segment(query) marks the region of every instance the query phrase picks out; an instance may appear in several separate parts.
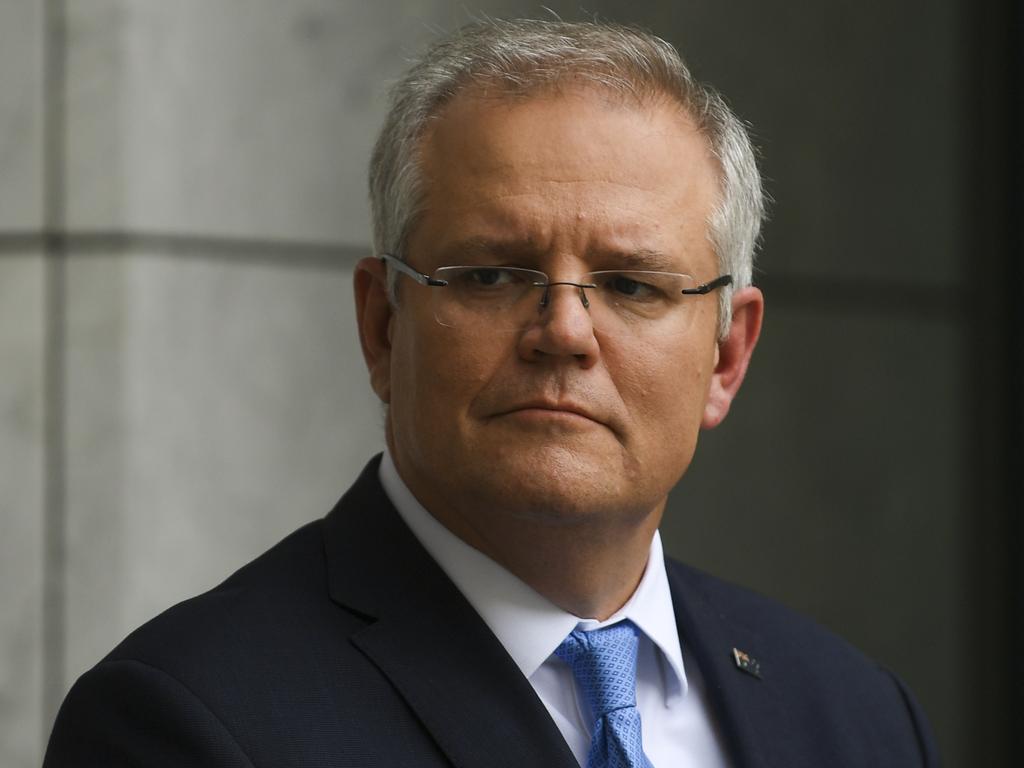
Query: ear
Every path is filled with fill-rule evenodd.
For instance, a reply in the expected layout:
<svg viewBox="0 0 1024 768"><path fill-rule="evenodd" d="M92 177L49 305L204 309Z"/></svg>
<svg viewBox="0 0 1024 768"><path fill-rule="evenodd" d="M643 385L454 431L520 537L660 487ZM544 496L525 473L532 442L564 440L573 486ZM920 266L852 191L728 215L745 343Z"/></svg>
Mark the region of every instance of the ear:
<svg viewBox="0 0 1024 768"><path fill-rule="evenodd" d="M732 299L732 317L727 338L718 343L717 361L711 380L701 425L705 429L714 428L724 420L745 376L749 362L760 333L764 311L764 300L762 292L754 287L746 287L734 292Z"/></svg>
<svg viewBox="0 0 1024 768"><path fill-rule="evenodd" d="M371 388L384 403L390 403L391 356L390 325L393 310L388 298L386 270L385 264L377 258L367 257L356 263L354 275L354 289L358 329L363 354L370 376Z"/></svg>

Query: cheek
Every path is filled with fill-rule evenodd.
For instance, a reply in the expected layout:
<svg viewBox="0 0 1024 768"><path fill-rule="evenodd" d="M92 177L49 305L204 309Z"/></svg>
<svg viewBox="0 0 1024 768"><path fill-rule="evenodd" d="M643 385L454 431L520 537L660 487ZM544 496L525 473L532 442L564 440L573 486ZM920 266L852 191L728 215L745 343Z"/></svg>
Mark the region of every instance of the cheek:
<svg viewBox="0 0 1024 768"><path fill-rule="evenodd" d="M396 313L391 336L391 418L397 439L406 444L415 436L423 434L421 427L423 419L434 412L437 393L432 391L431 359L434 355L428 334L423 332L425 321L433 322L431 317L422 317L409 297L403 297L403 304Z"/></svg>
<svg viewBox="0 0 1024 768"><path fill-rule="evenodd" d="M477 395L491 377L494 368L493 359L497 346L490 340L483 344L476 344L464 334L455 334L436 324L432 316L416 318L414 327L407 324L399 326L392 352L393 367L395 371L392 398L395 405L401 402L405 426L421 437L435 436L457 430Z"/></svg>
<svg viewBox="0 0 1024 768"><path fill-rule="evenodd" d="M695 350L683 341L664 347L645 350L632 356L629 364L623 366L619 381L619 388L638 434L637 439L650 443L655 450L660 446L691 442L698 429L707 396L713 356L705 350Z"/></svg>

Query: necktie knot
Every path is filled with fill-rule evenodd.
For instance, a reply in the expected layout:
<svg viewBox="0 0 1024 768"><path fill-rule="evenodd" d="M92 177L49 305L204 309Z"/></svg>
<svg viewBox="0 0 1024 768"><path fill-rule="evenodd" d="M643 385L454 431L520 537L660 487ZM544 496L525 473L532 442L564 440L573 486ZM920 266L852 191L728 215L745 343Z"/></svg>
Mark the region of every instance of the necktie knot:
<svg viewBox="0 0 1024 768"><path fill-rule="evenodd" d="M585 696L595 719L600 718L615 710L636 706L635 690L637 655L639 641L636 626L628 621L591 631L573 630L556 650L555 654L570 666L579 687Z"/></svg>
<svg viewBox="0 0 1024 768"><path fill-rule="evenodd" d="M593 723L591 744L586 768L652 768L642 748L640 715L636 707L636 674L639 637L637 627L627 620L611 626L587 632L579 630L572 631L555 651L555 655L571 667L578 687L590 708Z"/></svg>

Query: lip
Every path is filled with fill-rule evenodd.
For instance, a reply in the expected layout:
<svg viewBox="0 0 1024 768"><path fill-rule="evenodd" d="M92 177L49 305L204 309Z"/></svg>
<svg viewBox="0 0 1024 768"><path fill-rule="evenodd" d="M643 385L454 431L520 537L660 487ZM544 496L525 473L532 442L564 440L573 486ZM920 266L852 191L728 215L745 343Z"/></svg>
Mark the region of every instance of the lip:
<svg viewBox="0 0 1024 768"><path fill-rule="evenodd" d="M502 416L520 414L527 417L544 418L575 417L604 425L603 421L586 408L577 404L568 402L531 401L522 403L503 411L497 415Z"/></svg>

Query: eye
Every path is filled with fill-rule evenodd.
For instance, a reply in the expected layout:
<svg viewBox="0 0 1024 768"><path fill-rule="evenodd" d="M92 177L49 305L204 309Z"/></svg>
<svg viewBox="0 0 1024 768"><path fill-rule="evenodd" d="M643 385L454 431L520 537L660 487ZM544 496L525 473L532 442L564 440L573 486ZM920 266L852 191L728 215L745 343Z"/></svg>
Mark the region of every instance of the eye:
<svg viewBox="0 0 1024 768"><path fill-rule="evenodd" d="M531 273L517 268L492 266L466 267L445 268L446 275L452 286L464 292L480 294L484 293L507 292L511 290L517 291L532 284L534 278Z"/></svg>
<svg viewBox="0 0 1024 768"><path fill-rule="evenodd" d="M620 294L628 296L634 296L642 290L644 286L638 281L621 275L613 278L610 282L611 289Z"/></svg>
<svg viewBox="0 0 1024 768"><path fill-rule="evenodd" d="M498 268L488 268L482 267L468 270L465 276L467 281L474 284L485 287L496 286L516 282L516 276L507 270Z"/></svg>
<svg viewBox="0 0 1024 768"><path fill-rule="evenodd" d="M615 297L637 301L648 301L658 298L662 293L661 289L652 281L642 279L636 274L609 274L602 287Z"/></svg>

